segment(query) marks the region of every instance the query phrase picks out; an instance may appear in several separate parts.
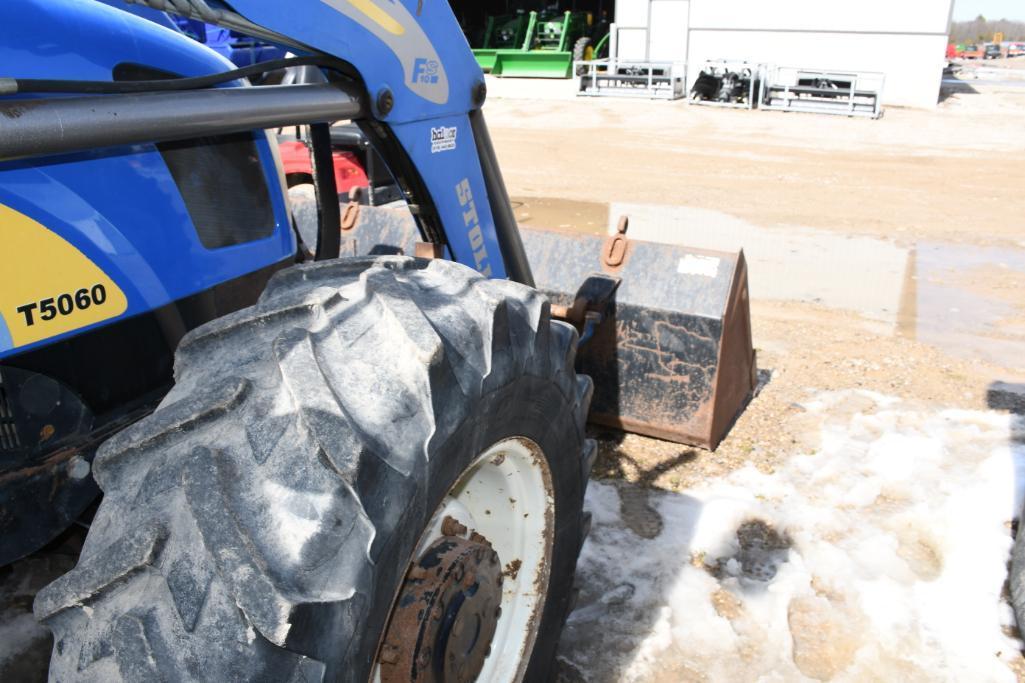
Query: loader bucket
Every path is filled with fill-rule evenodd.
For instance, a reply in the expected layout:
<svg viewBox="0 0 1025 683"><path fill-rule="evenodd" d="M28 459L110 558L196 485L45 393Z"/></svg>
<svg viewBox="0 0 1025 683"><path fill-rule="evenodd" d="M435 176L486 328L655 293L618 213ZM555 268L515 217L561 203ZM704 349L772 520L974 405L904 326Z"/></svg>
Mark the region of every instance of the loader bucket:
<svg viewBox="0 0 1025 683"><path fill-rule="evenodd" d="M554 304L572 307L582 282L600 275L622 278L608 315L578 352L578 371L593 377L595 388L589 419L593 423L714 450L751 397L756 383L756 364L752 343L746 263L742 252L724 253L626 239L616 250L623 260L615 266L606 257L610 240L601 236L520 228L537 286Z"/></svg>
<svg viewBox="0 0 1025 683"><path fill-rule="evenodd" d="M547 50L498 50L495 63L492 68L491 74L506 77L553 78L569 78L571 74L572 62L572 56L570 52Z"/></svg>
<svg viewBox="0 0 1025 683"><path fill-rule="evenodd" d="M574 302L590 297L588 292L613 292L602 322L595 327L580 326L583 340L577 355L577 371L592 376L595 388L589 420L593 423L714 450L753 394L757 376L752 344L746 263L742 252L724 253L625 239L613 246L613 259L607 255L614 238L520 227L520 233L538 287L556 308L572 309ZM342 256L390 253L415 254L419 232L407 208L362 207L355 227L342 233ZM292 209L301 233L316 228L316 203L295 196Z"/></svg>
<svg viewBox="0 0 1025 683"><path fill-rule="evenodd" d="M474 56L482 70L486 73L492 73L496 64L498 49L472 49Z"/></svg>

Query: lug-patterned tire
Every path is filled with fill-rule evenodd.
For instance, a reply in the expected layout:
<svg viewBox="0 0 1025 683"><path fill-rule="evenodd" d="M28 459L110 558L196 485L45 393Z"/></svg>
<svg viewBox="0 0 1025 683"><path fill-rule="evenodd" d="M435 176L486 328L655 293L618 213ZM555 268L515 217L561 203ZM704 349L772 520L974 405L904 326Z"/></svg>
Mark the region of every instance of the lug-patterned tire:
<svg viewBox="0 0 1025 683"><path fill-rule="evenodd" d="M175 358L175 386L155 413L107 441L97 455L93 472L105 494L76 568L38 593L34 612L55 634L50 680L365 681L375 672L382 636L416 550L454 485L492 446L512 440L529 444L547 476L549 542L543 570L546 580L524 653L492 652L491 657L521 657L517 678L534 681L550 676L560 630L571 606L574 566L588 526L581 507L595 448L583 430L592 388L589 379L574 374L575 330L549 318L549 305L536 291L508 282L486 280L465 267L445 261L382 256L296 266L275 276L257 305L200 327L183 339ZM502 516L506 503L497 496L486 515Z"/></svg>
<svg viewBox="0 0 1025 683"><path fill-rule="evenodd" d="M591 44L592 40L588 37L581 37L575 42L572 53L572 60L574 63L582 61L589 61L594 58L594 50ZM576 76L583 76L587 74L588 70L587 66L580 66L576 67Z"/></svg>
<svg viewBox="0 0 1025 683"><path fill-rule="evenodd" d="M1025 510L1023 510L1018 519L1017 532L1012 550L1008 579L1011 601L1019 630L1025 634Z"/></svg>

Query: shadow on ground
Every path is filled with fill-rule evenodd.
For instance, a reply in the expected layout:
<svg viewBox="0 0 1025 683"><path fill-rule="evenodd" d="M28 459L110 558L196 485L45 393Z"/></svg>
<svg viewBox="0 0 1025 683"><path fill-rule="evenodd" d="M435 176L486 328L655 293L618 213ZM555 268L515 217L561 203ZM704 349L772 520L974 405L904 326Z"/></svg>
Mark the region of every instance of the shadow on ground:
<svg viewBox="0 0 1025 683"><path fill-rule="evenodd" d="M952 78L945 77L941 86L938 103L942 103L954 96L960 94L979 94L979 91L977 90L968 83Z"/></svg>

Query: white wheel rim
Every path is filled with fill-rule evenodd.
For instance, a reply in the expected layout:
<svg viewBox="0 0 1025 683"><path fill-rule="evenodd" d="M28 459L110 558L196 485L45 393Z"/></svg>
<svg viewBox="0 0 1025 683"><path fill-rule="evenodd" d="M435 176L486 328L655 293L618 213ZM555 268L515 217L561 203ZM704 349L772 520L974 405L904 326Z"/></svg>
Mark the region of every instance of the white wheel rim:
<svg viewBox="0 0 1025 683"><path fill-rule="evenodd" d="M536 636L547 592L554 533L554 498L550 471L540 447L531 440L523 437L513 437L499 442L486 449L462 474L434 513L413 554L414 559L442 537L442 522L447 517L452 517L465 526L470 534L475 532L485 537L497 553L505 571L500 615L490 651L477 680L492 683L513 683L523 679ZM379 666L376 662L372 680L380 681Z"/></svg>

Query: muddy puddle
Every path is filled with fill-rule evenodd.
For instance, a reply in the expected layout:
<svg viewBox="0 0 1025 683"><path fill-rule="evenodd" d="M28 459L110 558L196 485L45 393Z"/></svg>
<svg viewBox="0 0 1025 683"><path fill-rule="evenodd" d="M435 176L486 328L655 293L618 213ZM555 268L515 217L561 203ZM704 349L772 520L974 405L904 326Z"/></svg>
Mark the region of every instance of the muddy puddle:
<svg viewBox="0 0 1025 683"><path fill-rule="evenodd" d="M988 361L1025 373L1025 249L1009 249L935 243L918 243L915 248L910 281L913 285L908 298L909 306L901 311L897 326L901 333L941 348L958 357Z"/></svg>
<svg viewBox="0 0 1025 683"><path fill-rule="evenodd" d="M1025 375L1025 247L988 247L938 242L909 243L812 228L756 225L723 212L677 206L614 202L609 203L528 197L513 199L517 221L524 226L605 234L621 215L630 215L630 235L636 239L726 251L744 250L749 266L751 295L754 300L810 303L856 313L889 327L894 333L930 344L957 358L986 361Z"/></svg>
<svg viewBox="0 0 1025 683"><path fill-rule="evenodd" d="M610 221L621 214L631 215L630 230L633 238L727 251L743 249L749 265L751 295L754 300L794 301L853 311L889 327L893 332L934 346L955 357L990 362L1025 375L1025 248L979 246L938 242L910 243L801 227L759 226L721 212L683 207L614 203L610 205Z"/></svg>
<svg viewBox="0 0 1025 683"><path fill-rule="evenodd" d="M513 197L511 201L517 222L525 227L570 230L588 234L604 234L608 223L609 207L608 203L568 200L556 198Z"/></svg>

